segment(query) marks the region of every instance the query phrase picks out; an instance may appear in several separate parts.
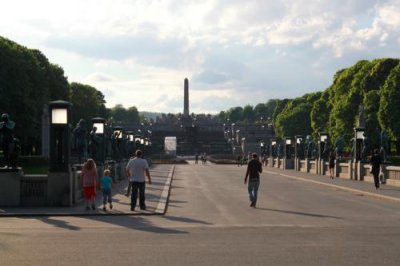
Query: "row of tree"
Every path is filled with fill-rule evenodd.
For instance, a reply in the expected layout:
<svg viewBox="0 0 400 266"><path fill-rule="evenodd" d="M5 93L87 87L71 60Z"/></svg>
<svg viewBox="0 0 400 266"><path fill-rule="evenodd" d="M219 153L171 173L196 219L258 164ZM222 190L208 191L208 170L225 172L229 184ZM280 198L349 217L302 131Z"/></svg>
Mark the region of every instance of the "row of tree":
<svg viewBox="0 0 400 266"><path fill-rule="evenodd" d="M333 84L322 92L310 93L294 99L273 99L264 104L258 104L254 108L250 105L243 107L235 107L220 113L219 116L222 121L226 121L246 123L259 123L265 121L273 124L278 137L301 135L311 135L315 140L319 133L325 132L329 134L333 144L338 137L344 138L347 150L351 149L351 140L354 135L354 128L361 124L366 130L365 134L369 149L379 148L382 134L388 136L391 141L395 142L399 152L400 132L400 60L387 58L370 61L364 60L357 62L354 66L338 71L334 76Z"/></svg>
<svg viewBox="0 0 400 266"><path fill-rule="evenodd" d="M124 121L139 123L139 115L138 110L134 107L126 109L119 105L109 109L104 106L106 102L102 93L94 87L78 83L69 83L62 67L49 62L45 55L38 50L33 49L29 49L3 37L0 37L0 94L1 100L0 113L8 113L11 119L16 122L15 134L20 140L23 153L28 154L39 154L41 146L41 127L43 110L48 102L56 100L65 100L71 102L73 105L72 119L74 124L82 118L89 122L95 117L112 118L115 122Z"/></svg>

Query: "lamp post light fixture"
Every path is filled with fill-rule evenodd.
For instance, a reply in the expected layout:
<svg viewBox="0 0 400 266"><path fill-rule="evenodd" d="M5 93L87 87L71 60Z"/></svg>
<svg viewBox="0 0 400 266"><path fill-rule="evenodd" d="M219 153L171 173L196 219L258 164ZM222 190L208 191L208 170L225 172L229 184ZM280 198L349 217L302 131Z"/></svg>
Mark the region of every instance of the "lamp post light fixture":
<svg viewBox="0 0 400 266"><path fill-rule="evenodd" d="M123 128L120 126L115 126L113 129L113 134L115 139L122 139L123 135Z"/></svg>
<svg viewBox="0 0 400 266"><path fill-rule="evenodd" d="M329 143L328 144L329 139L329 135L326 133L319 133L319 159L324 159L326 156L327 151Z"/></svg>
<svg viewBox="0 0 400 266"><path fill-rule="evenodd" d="M246 139L244 136L241 140L241 152L244 153L245 149L245 143Z"/></svg>
<svg viewBox="0 0 400 266"><path fill-rule="evenodd" d="M59 100L57 101L53 101L48 104L50 116L50 171L57 172L64 172L69 171L69 166L71 150L70 139L70 135L71 111L72 103L65 101Z"/></svg>
<svg viewBox="0 0 400 266"><path fill-rule="evenodd" d="M266 149L265 144L263 140L261 140L260 143L260 151L261 157L265 157L264 156L266 152Z"/></svg>
<svg viewBox="0 0 400 266"><path fill-rule="evenodd" d="M361 155L364 142L365 136L364 137L365 129L363 128L354 128L354 155L355 161L358 161L362 159L362 155Z"/></svg>

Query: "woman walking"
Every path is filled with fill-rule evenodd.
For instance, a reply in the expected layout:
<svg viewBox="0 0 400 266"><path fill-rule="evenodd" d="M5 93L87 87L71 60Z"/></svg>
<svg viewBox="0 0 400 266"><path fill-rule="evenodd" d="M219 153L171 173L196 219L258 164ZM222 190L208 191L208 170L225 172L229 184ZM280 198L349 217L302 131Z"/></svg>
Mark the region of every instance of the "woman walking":
<svg viewBox="0 0 400 266"><path fill-rule="evenodd" d="M378 189L380 185L379 179L379 175L381 170L381 166L382 160L378 149L376 149L375 148L374 153L370 160L371 170L370 172L373 174L375 186L377 190Z"/></svg>
<svg viewBox="0 0 400 266"><path fill-rule="evenodd" d="M333 179L334 179L335 173L334 174L335 163L336 157L334 152L332 151L331 151L329 159L329 168L330 178Z"/></svg>

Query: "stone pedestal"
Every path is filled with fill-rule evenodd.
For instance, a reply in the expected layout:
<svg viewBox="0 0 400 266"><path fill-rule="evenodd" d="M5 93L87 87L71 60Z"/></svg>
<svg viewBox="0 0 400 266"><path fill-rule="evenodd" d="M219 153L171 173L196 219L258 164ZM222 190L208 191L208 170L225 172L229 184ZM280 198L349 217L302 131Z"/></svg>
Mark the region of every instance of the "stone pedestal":
<svg viewBox="0 0 400 266"><path fill-rule="evenodd" d="M17 168L15 169L0 169L0 178L1 182L0 189L0 206L20 206L20 184L21 180L22 172L21 168Z"/></svg>
<svg viewBox="0 0 400 266"><path fill-rule="evenodd" d="M72 183L73 185L72 178L72 172L70 171L68 172L49 172L48 179L48 183L47 192L48 190L47 199L47 206L72 206L73 202Z"/></svg>

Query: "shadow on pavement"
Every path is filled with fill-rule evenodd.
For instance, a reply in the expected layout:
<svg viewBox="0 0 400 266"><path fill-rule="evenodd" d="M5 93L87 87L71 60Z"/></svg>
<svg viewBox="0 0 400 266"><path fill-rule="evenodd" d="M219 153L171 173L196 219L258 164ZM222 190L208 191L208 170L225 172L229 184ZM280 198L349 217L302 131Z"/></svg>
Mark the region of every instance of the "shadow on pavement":
<svg viewBox="0 0 400 266"><path fill-rule="evenodd" d="M300 212L292 211L283 210L267 208L257 208L255 209L266 211L271 211L284 213L291 214L307 216L313 217L324 218L342 219L343 219L343 217L339 217L326 215L317 214L309 213Z"/></svg>

